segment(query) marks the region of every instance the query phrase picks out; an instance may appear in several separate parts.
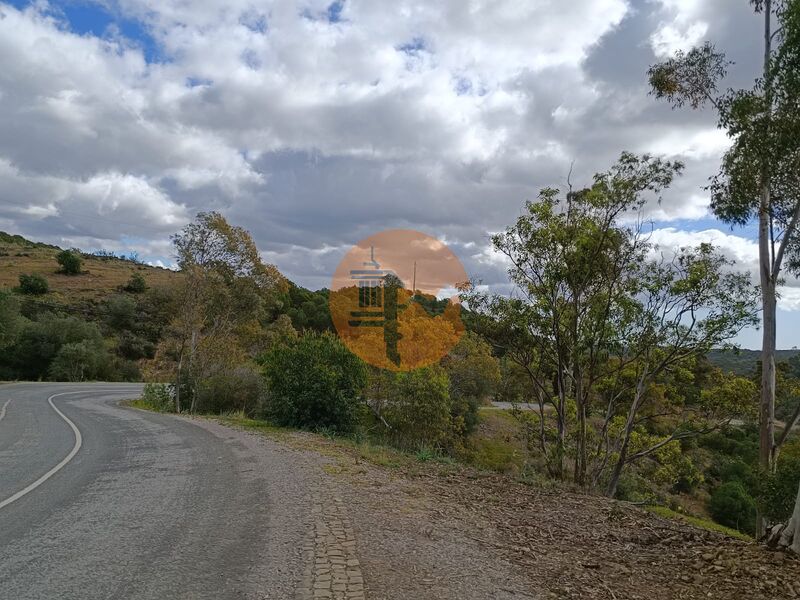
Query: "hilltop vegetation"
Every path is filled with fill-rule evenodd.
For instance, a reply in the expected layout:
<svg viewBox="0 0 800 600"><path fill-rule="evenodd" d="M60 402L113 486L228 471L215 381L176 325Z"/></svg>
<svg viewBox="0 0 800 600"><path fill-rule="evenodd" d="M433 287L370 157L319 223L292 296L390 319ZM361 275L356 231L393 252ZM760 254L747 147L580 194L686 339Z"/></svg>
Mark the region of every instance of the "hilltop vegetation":
<svg viewBox="0 0 800 600"><path fill-rule="evenodd" d="M45 279L49 287L49 292L27 302L57 306L64 310L91 314L111 295L121 290L135 273L143 276L151 287L169 287L181 276L174 271L141 263L133 256L128 257L115 255L109 252L82 255L82 271L79 276L71 276L62 272L56 258L63 249L56 246L31 241L17 235L0 232L0 289L13 289L20 285L19 276L35 275Z"/></svg>

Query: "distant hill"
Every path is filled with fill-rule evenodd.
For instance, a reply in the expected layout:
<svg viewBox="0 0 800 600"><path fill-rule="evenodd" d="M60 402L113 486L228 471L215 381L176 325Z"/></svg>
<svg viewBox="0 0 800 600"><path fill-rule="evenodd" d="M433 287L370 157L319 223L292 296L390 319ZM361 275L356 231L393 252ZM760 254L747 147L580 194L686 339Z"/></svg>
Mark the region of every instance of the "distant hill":
<svg viewBox="0 0 800 600"><path fill-rule="evenodd" d="M55 257L62 248L29 240L21 236L0 231L0 289L16 288L19 284L19 274L39 274L47 279L51 292L30 301L66 305L77 305L96 304L115 292L130 279L132 274L139 273L144 277L148 286L169 286L180 274L170 270L142 264L130 259L109 255L98 255L84 254L83 274L71 276L58 273L59 266Z"/></svg>
<svg viewBox="0 0 800 600"><path fill-rule="evenodd" d="M720 350L714 350L709 353L708 360L726 372L732 372L738 375L746 376L750 376L754 374L756 370L757 364L760 359L760 351L756 350L740 350L736 351ZM785 361L798 354L800 350L793 349L791 350L778 350L776 353L776 361L780 362Z"/></svg>

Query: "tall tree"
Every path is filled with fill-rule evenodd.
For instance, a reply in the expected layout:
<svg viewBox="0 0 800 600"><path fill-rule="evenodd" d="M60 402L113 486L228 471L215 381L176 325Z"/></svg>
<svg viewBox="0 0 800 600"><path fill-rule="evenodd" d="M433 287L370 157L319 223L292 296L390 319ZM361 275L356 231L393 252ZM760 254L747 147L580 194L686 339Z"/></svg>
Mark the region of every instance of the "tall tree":
<svg viewBox="0 0 800 600"><path fill-rule="evenodd" d="M181 389L187 389L191 399L190 411L195 412L197 400L197 384L208 364L208 358L221 354L214 350L215 343L229 348L235 333L246 334L248 324L258 318L261 308L277 294L287 291L285 280L274 265L264 264L253 241L247 230L230 225L220 213L198 213L196 219L172 238L179 266L184 276L178 291L178 310L172 325L173 337L171 343L177 362L176 410L181 411ZM226 353L231 356L233 351L229 349Z"/></svg>
<svg viewBox="0 0 800 600"><path fill-rule="evenodd" d="M619 456L607 490L613 495L623 468L632 461L645 456L670 442L689 435L683 430L650 451L642 449L629 453L630 439L659 379L690 363L707 350L730 339L751 320L753 290L744 276L726 272L729 265L707 245L656 261L639 213L649 197L658 195L682 169L680 164L625 153L611 170L597 175L591 187L560 197L558 190L545 189L537 202L528 202L526 211L513 226L493 238L494 249L508 257L510 279L516 286L518 296L509 298L480 292L476 287L465 293L476 327L528 373L540 408L540 447L546 452L551 473L559 478L564 472L563 458L574 405L574 481L580 485L596 484L612 454ZM600 407L605 418L601 438L607 442L594 456L603 455L602 465L590 473L589 428L591 414ZM551 443L544 426L546 403L553 405L557 434ZM619 415L624 415L619 443L612 448L607 428ZM615 381L616 393L603 395L600 388L609 388L609 381Z"/></svg>
<svg viewBox="0 0 800 600"><path fill-rule="evenodd" d="M763 55L762 72L752 89L718 92L718 86L726 74L727 60L709 43L686 52L678 52L673 58L652 67L649 72L650 82L656 96L667 100L676 108L687 104L695 109L710 103L718 113L720 127L726 130L734 142L724 157L720 172L711 182L712 209L724 222L742 225L754 220L758 222L759 276L762 306L762 367L760 405L760 462L763 469L772 470L776 452L775 433L775 371L777 291L784 268L797 272L800 266L797 230L800 213L800 100L800 2L796 0L749 0L755 11L763 15ZM758 535L763 534L763 523L758 519Z"/></svg>

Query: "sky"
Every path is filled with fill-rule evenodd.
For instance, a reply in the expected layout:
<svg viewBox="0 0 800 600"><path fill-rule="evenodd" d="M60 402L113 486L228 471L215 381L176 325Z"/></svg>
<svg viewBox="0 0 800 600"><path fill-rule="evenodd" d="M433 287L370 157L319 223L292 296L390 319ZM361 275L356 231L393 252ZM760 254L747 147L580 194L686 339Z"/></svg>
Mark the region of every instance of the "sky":
<svg viewBox="0 0 800 600"><path fill-rule="evenodd" d="M661 199L649 202L645 215L654 222L653 240L666 249L711 241L742 270L756 270L757 252L753 227L732 228L712 217L706 185L730 142L710 111L674 111L648 94L647 67L677 51L709 39L733 60L726 86L749 86L759 69L759 21L746 0L287 0L113 0L0 2L0 229L62 246L136 253L147 262L168 266L173 263L169 237L201 211L216 210L251 232L264 257L296 283L314 289L328 286L339 261L354 243L379 231L395 228L416 229L445 241L462 261L468 274L501 291L508 288L504 262L490 249L489 236L512 223L543 186L564 186L571 168L573 185L589 184L593 173L607 169L623 151L648 152L686 162L685 173ZM800 346L800 281L788 277L779 302L778 347ZM748 329L736 339L743 347L759 348L760 332Z"/></svg>

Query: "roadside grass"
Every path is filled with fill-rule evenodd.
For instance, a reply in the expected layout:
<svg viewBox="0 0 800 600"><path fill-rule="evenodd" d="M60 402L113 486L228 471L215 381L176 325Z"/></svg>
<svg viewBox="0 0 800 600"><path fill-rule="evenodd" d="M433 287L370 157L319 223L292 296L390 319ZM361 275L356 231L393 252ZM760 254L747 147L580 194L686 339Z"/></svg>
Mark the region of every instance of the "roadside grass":
<svg viewBox="0 0 800 600"><path fill-rule="evenodd" d="M152 403L141 397L136 399L126 400L121 403L122 405L149 411L162 413L171 412L171 411L164 410L160 407Z"/></svg>
<svg viewBox="0 0 800 600"><path fill-rule="evenodd" d="M467 440L468 458L468 463L478 468L501 473L512 474L520 473L524 470L526 453L522 435L522 428L518 418L509 411L501 409L484 409L479 410L479 422L477 428Z"/></svg>
<svg viewBox="0 0 800 600"><path fill-rule="evenodd" d="M752 542L753 538L737 530L726 527L708 519L685 514L677 512L665 506L653 505L644 506L644 509L651 513L666 519L682 522L705 530L718 533L744 541Z"/></svg>

